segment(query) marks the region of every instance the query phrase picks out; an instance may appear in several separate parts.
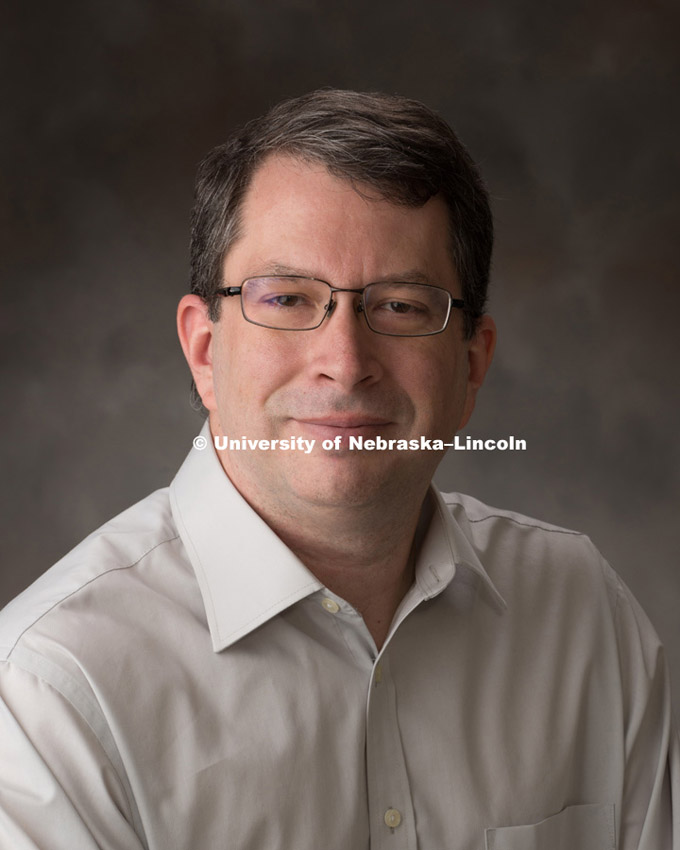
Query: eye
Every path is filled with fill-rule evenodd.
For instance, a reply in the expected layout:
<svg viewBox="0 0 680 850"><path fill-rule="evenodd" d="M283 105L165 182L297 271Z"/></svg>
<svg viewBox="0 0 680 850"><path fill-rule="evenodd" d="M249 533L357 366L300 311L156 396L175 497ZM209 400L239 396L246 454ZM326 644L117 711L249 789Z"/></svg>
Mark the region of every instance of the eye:
<svg viewBox="0 0 680 850"><path fill-rule="evenodd" d="M407 302L391 300L393 301L383 302L380 306L380 308L394 313L403 314L421 311L422 307Z"/></svg>
<svg viewBox="0 0 680 850"><path fill-rule="evenodd" d="M310 302L307 297L299 294L283 293L285 294L272 294L263 299L261 303L275 307L286 308L296 308L309 306Z"/></svg>
<svg viewBox="0 0 680 850"><path fill-rule="evenodd" d="M374 305L373 310L377 310L394 315L413 317L418 316L428 312L427 305L417 302L392 299L384 300Z"/></svg>

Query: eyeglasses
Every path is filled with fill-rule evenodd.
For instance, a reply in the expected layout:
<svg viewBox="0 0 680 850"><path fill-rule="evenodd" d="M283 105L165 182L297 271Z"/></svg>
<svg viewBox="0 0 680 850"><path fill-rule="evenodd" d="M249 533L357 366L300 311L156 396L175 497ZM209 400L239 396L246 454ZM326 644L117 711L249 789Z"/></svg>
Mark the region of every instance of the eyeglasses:
<svg viewBox="0 0 680 850"><path fill-rule="evenodd" d="M242 314L249 323L272 329L298 331L311 330L319 327L335 308L334 292L347 292L361 294L361 300L356 309L358 313L363 313L369 328L376 333L393 336L426 336L440 333L446 329L452 308L465 309L464 300L454 298L447 290L433 285L407 282L377 282L360 289L345 289L334 287L324 281L303 277L280 275L276 276L260 276L247 279L240 286L219 288L216 293L227 297L240 295Z"/></svg>

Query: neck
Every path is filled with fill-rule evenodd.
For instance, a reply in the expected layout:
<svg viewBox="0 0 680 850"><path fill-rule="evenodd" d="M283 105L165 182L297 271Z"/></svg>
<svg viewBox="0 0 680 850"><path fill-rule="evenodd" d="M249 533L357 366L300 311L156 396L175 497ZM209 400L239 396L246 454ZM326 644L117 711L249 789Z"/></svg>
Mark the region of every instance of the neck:
<svg viewBox="0 0 680 850"><path fill-rule="evenodd" d="M414 541L427 485L417 491L401 482L360 503L324 505L303 500L288 499L283 505L269 491L261 488L227 464L222 455L223 467L243 497L324 586L351 604L362 616L378 648L382 646L388 634L395 612L414 580Z"/></svg>
<svg viewBox="0 0 680 850"><path fill-rule="evenodd" d="M368 518L366 512L362 512L361 523L356 522L356 518L338 517L337 513L322 525L324 529L304 527L297 523L269 523L285 543L326 587L351 604L362 616L378 648L382 646L388 634L395 612L414 580L413 547L420 506L408 516L395 521L395 516L383 506L380 517L373 515L373 523L364 524Z"/></svg>

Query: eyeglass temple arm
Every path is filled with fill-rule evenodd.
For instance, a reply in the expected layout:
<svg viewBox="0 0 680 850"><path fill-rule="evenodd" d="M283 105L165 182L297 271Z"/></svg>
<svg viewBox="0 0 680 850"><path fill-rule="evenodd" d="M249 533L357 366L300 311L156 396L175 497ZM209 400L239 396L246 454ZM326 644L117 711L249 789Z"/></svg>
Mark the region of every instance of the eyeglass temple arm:
<svg viewBox="0 0 680 850"><path fill-rule="evenodd" d="M224 287L216 290L216 294L222 295L226 297L240 294L242 287L235 287Z"/></svg>

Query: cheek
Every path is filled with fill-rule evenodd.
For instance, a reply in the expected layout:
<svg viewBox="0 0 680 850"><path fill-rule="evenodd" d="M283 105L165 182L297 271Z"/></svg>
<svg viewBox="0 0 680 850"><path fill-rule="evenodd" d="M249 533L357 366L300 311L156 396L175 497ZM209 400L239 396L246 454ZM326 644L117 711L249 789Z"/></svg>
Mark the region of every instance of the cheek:
<svg viewBox="0 0 680 850"><path fill-rule="evenodd" d="M410 361L402 362L401 372L415 392L430 398L436 395L441 402L443 394L450 392L455 382L456 375L455 358L439 352L428 352Z"/></svg>
<svg viewBox="0 0 680 850"><path fill-rule="evenodd" d="M466 371L458 352L447 350L440 352L427 352L422 358L418 358L402 369L403 383L415 406L417 420L423 423L435 423L448 426L461 412L465 397Z"/></svg>
<svg viewBox="0 0 680 850"><path fill-rule="evenodd" d="M261 409L269 397L280 387L290 380L295 371L297 360L294 349L279 332L259 328L242 322L231 328L226 327L215 345L213 367L218 408L229 411L233 414Z"/></svg>

